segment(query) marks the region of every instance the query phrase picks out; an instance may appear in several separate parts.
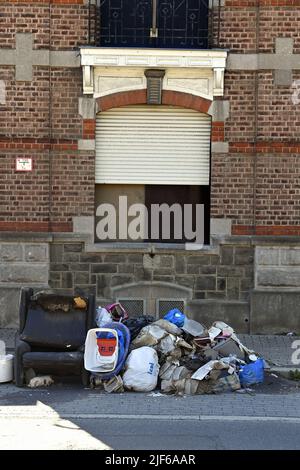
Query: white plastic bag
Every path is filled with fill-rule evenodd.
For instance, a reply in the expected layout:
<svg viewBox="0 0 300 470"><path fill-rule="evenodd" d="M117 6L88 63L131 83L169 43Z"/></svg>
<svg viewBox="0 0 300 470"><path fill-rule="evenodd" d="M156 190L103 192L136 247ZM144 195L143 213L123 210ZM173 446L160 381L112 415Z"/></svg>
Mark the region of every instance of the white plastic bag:
<svg viewBox="0 0 300 470"><path fill-rule="evenodd" d="M159 368L157 352L152 348L145 346L132 351L127 358L125 366L126 370L123 376L123 382L125 389L132 390L139 392L148 392L156 389L159 370Z"/></svg>
<svg viewBox="0 0 300 470"><path fill-rule="evenodd" d="M100 328L104 327L107 323L112 322L112 318L110 313L104 308L103 308L100 306L99 305L96 309L96 315L95 319L96 325Z"/></svg>

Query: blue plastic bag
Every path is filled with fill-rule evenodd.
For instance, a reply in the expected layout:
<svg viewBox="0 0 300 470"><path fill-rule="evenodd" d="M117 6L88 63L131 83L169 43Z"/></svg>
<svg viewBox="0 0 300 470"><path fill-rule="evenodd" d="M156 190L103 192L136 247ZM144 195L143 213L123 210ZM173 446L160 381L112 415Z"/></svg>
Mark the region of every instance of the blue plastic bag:
<svg viewBox="0 0 300 470"><path fill-rule="evenodd" d="M162 318L174 324L179 328L183 326L185 319L185 315L178 309L176 308L171 310Z"/></svg>
<svg viewBox="0 0 300 470"><path fill-rule="evenodd" d="M263 359L259 358L254 362L247 364L244 366L242 366L239 372L239 378L242 386L246 387L253 384L262 383L264 380L264 363Z"/></svg>

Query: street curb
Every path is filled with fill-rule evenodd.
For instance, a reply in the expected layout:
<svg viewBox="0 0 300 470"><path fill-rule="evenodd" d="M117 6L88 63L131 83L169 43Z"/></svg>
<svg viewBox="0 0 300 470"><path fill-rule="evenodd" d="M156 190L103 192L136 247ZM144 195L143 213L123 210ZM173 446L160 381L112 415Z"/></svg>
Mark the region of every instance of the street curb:
<svg viewBox="0 0 300 470"><path fill-rule="evenodd" d="M295 372L297 369L300 373L300 365L298 366L275 366L270 368L269 371L272 373L278 374L279 376L290 379L290 372Z"/></svg>

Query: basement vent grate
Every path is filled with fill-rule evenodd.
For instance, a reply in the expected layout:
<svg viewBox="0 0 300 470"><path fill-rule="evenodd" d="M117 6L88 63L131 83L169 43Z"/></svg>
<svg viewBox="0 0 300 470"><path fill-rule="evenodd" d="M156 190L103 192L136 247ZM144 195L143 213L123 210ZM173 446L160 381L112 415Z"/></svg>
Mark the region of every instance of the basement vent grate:
<svg viewBox="0 0 300 470"><path fill-rule="evenodd" d="M181 299L158 299L157 302L157 312L159 316L159 317L163 317L164 315L168 313L168 311L175 308L179 309L182 313L184 313L185 307L185 301Z"/></svg>
<svg viewBox="0 0 300 470"><path fill-rule="evenodd" d="M146 302L144 299L124 298L120 298L116 300L116 301L122 304L122 305L128 313L130 318L137 317L141 315L145 314L146 309L146 305L145 307Z"/></svg>

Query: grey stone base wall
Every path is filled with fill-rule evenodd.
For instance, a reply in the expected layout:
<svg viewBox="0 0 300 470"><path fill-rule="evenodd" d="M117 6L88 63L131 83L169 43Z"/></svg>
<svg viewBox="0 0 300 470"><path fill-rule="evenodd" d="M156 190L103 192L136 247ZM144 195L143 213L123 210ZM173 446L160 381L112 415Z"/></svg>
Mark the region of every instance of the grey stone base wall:
<svg viewBox="0 0 300 470"><path fill-rule="evenodd" d="M290 332L293 332L299 335L300 331L300 291L292 290L283 290L277 289L276 291L272 290L254 290L251 295L251 310L250 314L251 322L251 328L250 330L252 334L286 334Z"/></svg>
<svg viewBox="0 0 300 470"><path fill-rule="evenodd" d="M49 269L49 242L52 238L44 235L2 233L0 237L0 327L16 327L18 323L19 297L21 286L29 286L38 289L48 287Z"/></svg>
<svg viewBox="0 0 300 470"><path fill-rule="evenodd" d="M50 270L49 285L54 288L63 289L71 289L78 287L93 293L99 298L111 298L114 287L146 281L152 281L176 284L192 289L194 299L211 299L249 301L249 291L253 286L253 269L254 249L248 242L243 246L226 245L220 246L220 250L206 250L192 253L182 250L170 250L153 254L136 252L127 252L85 253L83 243L66 243L62 244L52 244L50 248Z"/></svg>
<svg viewBox="0 0 300 470"><path fill-rule="evenodd" d="M155 249L155 253L149 253L147 249L132 249L127 245L126 249L108 249L92 252L86 252L84 243L58 242L52 243L50 249L50 263L49 284L52 288L65 290L78 288L96 295L98 303L102 305L120 298L128 298L145 299L146 303L147 313L155 314L155 297L162 299L171 299L182 298L185 302L186 313L200 321L202 316L208 324L217 319L226 320L243 332L249 332L249 308L250 292L254 285L254 273L253 269L254 249L250 240L247 238L237 244L231 243L221 244L217 247L207 248L198 252L175 249ZM150 292L154 286L156 286L156 291Z"/></svg>
<svg viewBox="0 0 300 470"><path fill-rule="evenodd" d="M237 332L258 334L294 332L300 333L299 299L300 295L300 238L230 237L215 239L213 245L200 251L187 251L178 247L164 246L154 247L108 246L92 245L86 234L54 234L50 235L1 233L0 238L0 327L15 327L18 322L18 311L19 293L22 286L29 286L37 290L48 287L61 291L73 292L76 288L96 295L98 304L103 305L117 299L139 299L146 313L162 315L157 299L183 302L187 315L208 325L217 320L222 320L232 325Z"/></svg>

